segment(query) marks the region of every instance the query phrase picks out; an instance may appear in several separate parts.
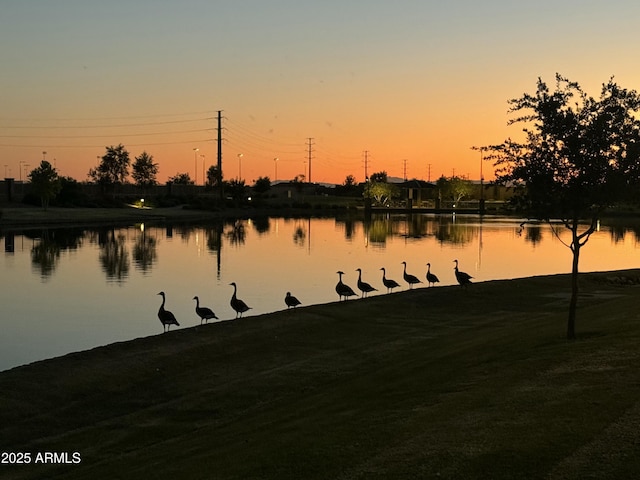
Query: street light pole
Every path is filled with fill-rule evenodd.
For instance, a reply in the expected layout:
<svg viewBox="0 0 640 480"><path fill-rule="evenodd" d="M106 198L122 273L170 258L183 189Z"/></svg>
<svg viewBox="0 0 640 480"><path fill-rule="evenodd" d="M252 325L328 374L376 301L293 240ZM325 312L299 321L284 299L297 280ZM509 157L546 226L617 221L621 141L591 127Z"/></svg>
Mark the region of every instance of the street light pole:
<svg viewBox="0 0 640 480"><path fill-rule="evenodd" d="M239 167L238 182L240 181L242 177L241 172L241 159L243 156L242 152L237 155L238 157L239 163Z"/></svg>
<svg viewBox="0 0 640 480"><path fill-rule="evenodd" d="M200 157L202 160L202 180L204 186L206 184L205 165L205 155L201 154Z"/></svg>
<svg viewBox="0 0 640 480"><path fill-rule="evenodd" d="M195 169L195 174L194 185L197 185L197 153L199 150L199 148L193 148L194 154L194 162L195 166L194 171Z"/></svg>
<svg viewBox="0 0 640 480"><path fill-rule="evenodd" d="M274 157L275 171L275 176L274 183L277 182L277 166L279 158L277 156L275 159Z"/></svg>
<svg viewBox="0 0 640 480"><path fill-rule="evenodd" d="M470 148L473 150L478 150L480 153L480 190L479 209L479 213L483 214L485 209L484 189L483 185L484 181L483 172L483 162L484 160L483 155L483 151L486 150L486 147L478 147L474 146Z"/></svg>

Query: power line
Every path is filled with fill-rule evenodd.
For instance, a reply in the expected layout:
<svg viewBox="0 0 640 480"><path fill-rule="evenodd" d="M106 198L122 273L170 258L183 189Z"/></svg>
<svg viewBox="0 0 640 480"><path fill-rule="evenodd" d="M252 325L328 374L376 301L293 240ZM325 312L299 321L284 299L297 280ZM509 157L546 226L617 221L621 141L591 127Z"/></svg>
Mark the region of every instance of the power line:
<svg viewBox="0 0 640 480"><path fill-rule="evenodd" d="M60 136L46 135L0 135L0 138L20 138L43 139L54 139L58 138L62 139L75 138L98 138L113 137L115 134L103 134L101 135L64 135ZM185 130L181 131L159 132L129 134L117 134L118 137L154 136L155 135L182 134L187 133L206 132L211 130L209 129L200 129L196 130Z"/></svg>
<svg viewBox="0 0 640 480"><path fill-rule="evenodd" d="M107 128L121 128L128 127L151 126L198 122L210 120L213 118L197 118L199 119L180 120L157 122L123 124L97 125L69 125L65 126L61 125L35 126L30 126L22 125L14 126L0 125L0 128L5 129L84 129Z"/></svg>
<svg viewBox="0 0 640 480"><path fill-rule="evenodd" d="M197 112L177 113L156 114L152 115L132 116L99 117L87 118L88 117L62 118L51 117L45 118L14 118L0 117L0 121L12 121L23 122L38 121L93 121L137 119L150 118L175 117L181 116L200 115L211 115L215 113L214 111L201 111Z"/></svg>
<svg viewBox="0 0 640 480"><path fill-rule="evenodd" d="M49 143L45 144L28 145L22 144L0 144L0 147L17 148L104 148L104 144L98 145L53 145ZM197 139L185 141L165 142L144 143L134 144L128 144L127 147L146 146L174 145L179 144L185 144L200 143L213 142L214 140L210 138L205 139Z"/></svg>

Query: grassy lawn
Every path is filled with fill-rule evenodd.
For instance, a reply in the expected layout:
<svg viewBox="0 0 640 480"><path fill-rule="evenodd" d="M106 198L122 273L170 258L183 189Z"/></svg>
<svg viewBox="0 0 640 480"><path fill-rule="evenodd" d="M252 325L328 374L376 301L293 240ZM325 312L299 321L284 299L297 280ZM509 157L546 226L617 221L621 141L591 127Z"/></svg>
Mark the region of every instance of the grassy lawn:
<svg viewBox="0 0 640 480"><path fill-rule="evenodd" d="M366 299L308 307L171 332L65 356L0 373L0 452L80 452L80 464L0 466L0 478L131 479L370 479L439 478L461 479L588 478L635 478L640 471L640 308L640 271L584 274L577 323L578 341L564 340L570 277L554 276L474 284L467 291L457 287L424 288Z"/></svg>

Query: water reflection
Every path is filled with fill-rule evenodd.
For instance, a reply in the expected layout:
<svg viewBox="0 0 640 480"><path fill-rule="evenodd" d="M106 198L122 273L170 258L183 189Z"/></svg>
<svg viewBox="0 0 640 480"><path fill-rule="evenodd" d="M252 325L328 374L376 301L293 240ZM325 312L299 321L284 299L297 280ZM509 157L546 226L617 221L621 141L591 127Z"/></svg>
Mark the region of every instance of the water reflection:
<svg viewBox="0 0 640 480"><path fill-rule="evenodd" d="M525 228L525 240L535 246L541 242L543 237L542 234L542 230L541 225L538 224L534 225L530 225Z"/></svg>
<svg viewBox="0 0 640 480"><path fill-rule="evenodd" d="M60 256L60 247L56 242L51 240L48 232L44 232L42 237L34 243L31 249L31 258L33 267L38 270L42 278L48 277L52 274L56 267L57 262Z"/></svg>
<svg viewBox="0 0 640 480"><path fill-rule="evenodd" d="M482 222L475 224L464 222L455 221L457 220L455 216L448 217L443 215L439 220L435 234L436 239L442 244L447 243L459 245L463 245L471 242L477 238L482 227Z"/></svg>
<svg viewBox="0 0 640 480"><path fill-rule="evenodd" d="M268 233L270 230L270 221L269 217L257 217L253 219L253 225L256 231L260 235Z"/></svg>
<svg viewBox="0 0 640 480"><path fill-rule="evenodd" d="M149 271L156 260L157 254L157 242L156 237L147 233L144 224L140 224L140 229L141 233L136 238L133 249L133 257L137 267L144 272Z"/></svg>
<svg viewBox="0 0 640 480"><path fill-rule="evenodd" d="M99 262L108 280L122 283L129 277L132 261L138 271L149 273L158 259L158 235L170 240L177 235L187 245L195 238L198 244L203 238L206 249L216 255L216 270L219 279L221 270L221 253L224 242L237 247L246 245L248 232L247 226L251 225L260 238L273 234L273 218L259 217L250 220L241 219L205 225L169 225L159 228L142 225L127 228L71 229L47 229L25 232L22 237L32 240L30 251L33 269L44 279L53 275L60 261L62 251L81 248L84 241L99 245ZM392 238L401 238L407 240L435 239L440 245L463 246L478 243L478 265L481 258L483 229L513 230L515 236L534 246L539 246L547 237L554 237L546 224L524 223L519 225L519 221L494 218L464 217L452 215L402 215L378 214L363 219L350 217L331 219L346 241L351 242L359 235L364 237L364 244L385 248ZM640 222L625 223L621 220L607 222L607 234L613 244L622 244L630 235L635 244L640 243ZM293 244L298 247L308 246L311 252L311 232L313 224L311 218L284 219L284 225L290 225ZM16 236L14 232L4 232L4 252L11 255L15 250ZM560 225L557 230L561 237L565 232ZM133 231L134 241L129 240ZM278 230L277 219L274 230Z"/></svg>
<svg viewBox="0 0 640 480"><path fill-rule="evenodd" d="M25 232L0 232L0 242L4 242L4 256L0 256L0 298L5 314L0 321L4 334L0 341L0 368L107 343L158 333L156 292L166 290L172 310L184 328L200 324L193 308L193 295L199 295L223 321L236 317L229 304L231 280L237 282L253 316L286 308L282 298L289 290L307 305L337 301L335 271L346 271L344 282L355 287L357 267L362 269L362 277L378 290L375 295L385 295L379 268L386 267L388 278L396 278L404 289L401 261L407 261L409 271L426 283L427 261L440 280L438 287L456 284L452 260L459 259L462 268L479 281L554 273L570 272L570 255L546 224L527 224L520 229L521 219L490 217L380 214L365 218L262 218L200 224L40 230ZM595 233L581 257L582 271L640 267L639 224L617 222ZM49 320L42 324L43 311ZM112 288L125 284L128 288Z"/></svg>
<svg viewBox="0 0 640 480"><path fill-rule="evenodd" d="M237 220L232 224L231 228L227 229L225 235L231 244L235 246L239 246L244 244L246 240L246 232L244 220Z"/></svg>
<svg viewBox="0 0 640 480"><path fill-rule="evenodd" d="M99 243L100 249L99 260L103 271L109 280L121 283L128 277L130 267L129 250L126 244L126 239L125 235L119 232L117 234L114 228L100 231L99 236Z"/></svg>
<svg viewBox="0 0 640 480"><path fill-rule="evenodd" d="M52 275L56 268L62 250L74 250L80 248L82 244L83 231L76 229L44 229L39 233L27 232L24 236L33 240L31 251L31 257L32 265L37 272L38 270L43 280Z"/></svg>
<svg viewBox="0 0 640 480"><path fill-rule="evenodd" d="M633 239L636 243L640 242L640 221L633 219L617 219L612 221L607 222L609 227L610 236L613 243L623 242L627 233L633 234Z"/></svg>

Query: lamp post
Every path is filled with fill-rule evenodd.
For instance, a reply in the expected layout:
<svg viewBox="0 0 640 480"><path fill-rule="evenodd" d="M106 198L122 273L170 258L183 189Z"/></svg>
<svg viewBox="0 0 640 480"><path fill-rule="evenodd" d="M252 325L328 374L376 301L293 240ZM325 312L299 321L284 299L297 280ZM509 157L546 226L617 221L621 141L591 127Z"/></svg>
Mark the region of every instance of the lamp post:
<svg viewBox="0 0 640 480"><path fill-rule="evenodd" d="M241 175L241 159L243 156L242 152L237 155L238 156L239 166L238 182L240 181L242 176Z"/></svg>
<svg viewBox="0 0 640 480"><path fill-rule="evenodd" d="M483 151L486 150L486 147L478 147L474 146L470 148L473 150L478 150L480 153L480 190L479 209L479 213L483 214L485 209L484 189L483 186L484 181L483 172Z"/></svg>
<svg viewBox="0 0 640 480"><path fill-rule="evenodd" d="M277 182L277 166L279 158L277 156L275 159L274 157L275 172L275 176L274 183Z"/></svg>
<svg viewBox="0 0 640 480"><path fill-rule="evenodd" d="M201 154L200 157L202 160L202 180L204 186L206 183L205 166L205 155Z"/></svg>
<svg viewBox="0 0 640 480"><path fill-rule="evenodd" d="M193 148L194 154L194 159L195 169L194 167L195 172L195 176L194 185L197 185L197 153L199 150L199 148Z"/></svg>

